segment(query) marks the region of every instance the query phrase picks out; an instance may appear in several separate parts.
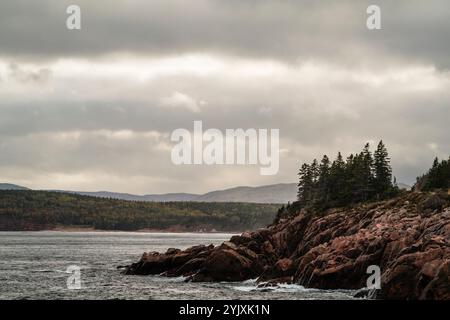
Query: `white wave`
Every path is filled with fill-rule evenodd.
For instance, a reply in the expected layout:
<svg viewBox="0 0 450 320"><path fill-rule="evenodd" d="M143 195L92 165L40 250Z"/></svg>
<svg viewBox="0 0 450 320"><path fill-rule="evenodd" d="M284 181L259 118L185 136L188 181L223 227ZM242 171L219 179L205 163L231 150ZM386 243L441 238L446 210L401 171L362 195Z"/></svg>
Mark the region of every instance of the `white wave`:
<svg viewBox="0 0 450 320"><path fill-rule="evenodd" d="M264 283L260 283L260 285L248 285L232 286L232 288L239 291L250 292L254 291L259 292L257 291L272 292L306 292L315 291L318 289L308 289L300 285L296 284L279 284L272 286L264 286ZM252 282L248 282L246 281L241 284L255 284L256 282L257 281Z"/></svg>
<svg viewBox="0 0 450 320"><path fill-rule="evenodd" d="M177 277L170 277L158 275L153 275L148 278L152 277L156 278L161 281L168 282L185 282L185 281L188 277L181 276Z"/></svg>

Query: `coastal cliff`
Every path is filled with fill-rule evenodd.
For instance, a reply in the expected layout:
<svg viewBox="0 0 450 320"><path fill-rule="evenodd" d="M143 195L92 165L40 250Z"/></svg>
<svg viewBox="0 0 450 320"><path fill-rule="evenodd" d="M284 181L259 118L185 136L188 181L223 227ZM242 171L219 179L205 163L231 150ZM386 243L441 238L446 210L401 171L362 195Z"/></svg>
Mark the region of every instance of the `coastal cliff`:
<svg viewBox="0 0 450 320"><path fill-rule="evenodd" d="M301 210L289 219L283 219L265 228L235 236L217 247L200 245L183 250L170 249L165 253L152 252L144 253L141 259L126 268L125 273L142 275L159 274L166 276L185 276L187 281L201 282L226 281L238 281L257 278L262 285L274 285L278 283L296 283L306 287L326 289L360 289L366 287L368 265L378 265L381 271L381 289L366 292L371 297L383 299L450 299L450 196L445 193L432 193L410 192L389 200L362 204L347 208L330 209L320 214Z"/></svg>

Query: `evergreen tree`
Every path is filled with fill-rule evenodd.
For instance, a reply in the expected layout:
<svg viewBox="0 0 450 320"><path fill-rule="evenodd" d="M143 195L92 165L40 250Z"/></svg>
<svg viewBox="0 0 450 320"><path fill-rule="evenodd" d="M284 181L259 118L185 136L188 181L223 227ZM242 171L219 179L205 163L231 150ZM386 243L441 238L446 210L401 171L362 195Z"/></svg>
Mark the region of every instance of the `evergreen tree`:
<svg viewBox="0 0 450 320"><path fill-rule="evenodd" d="M441 184L439 180L440 178L440 165L438 157L435 157L431 168L429 171L428 176L428 180L429 188L430 190L434 188L439 188Z"/></svg>
<svg viewBox="0 0 450 320"><path fill-rule="evenodd" d="M380 141L374 154L374 173L375 175L373 183L374 190L378 199L383 198L391 192L393 188L392 183L392 171L390 165L390 159L386 148L382 141Z"/></svg>
<svg viewBox="0 0 450 320"><path fill-rule="evenodd" d="M318 179L318 186L317 186L319 197L318 202L322 203L324 207L328 205L327 204L330 198L330 187L329 183L330 167L330 161L327 155L324 155L319 166Z"/></svg>
<svg viewBox="0 0 450 320"><path fill-rule="evenodd" d="M365 201L369 199L373 191L372 187L374 178L373 173L373 169L374 162L372 154L370 151L370 146L367 142L361 154L362 160L361 176L361 184L360 188L361 188L362 201Z"/></svg>
<svg viewBox="0 0 450 320"><path fill-rule="evenodd" d="M334 205L340 205L342 201L342 196L344 192L343 188L345 184L345 163L343 160L342 154L339 151L337 157L333 162L330 169L330 188L332 203Z"/></svg>
<svg viewBox="0 0 450 320"><path fill-rule="evenodd" d="M422 190L427 191L431 191L435 189L450 189L450 158L439 163L439 159L436 157L433 162L432 166L424 178L425 182Z"/></svg>
<svg viewBox="0 0 450 320"><path fill-rule="evenodd" d="M301 166L301 167L298 174L299 175L298 192L297 197L298 201L302 202L306 201L308 193L309 193L309 189L308 189L312 182L313 181L310 181L309 171L310 173L309 165L305 163Z"/></svg>
<svg viewBox="0 0 450 320"><path fill-rule="evenodd" d="M359 189L358 188L358 178L359 180L358 171L358 156L351 154L347 157L345 166L344 177L342 184L342 194L341 199L344 203L351 202L353 198L356 202L357 201Z"/></svg>
<svg viewBox="0 0 450 320"><path fill-rule="evenodd" d="M368 142L360 153L349 155L344 162L342 155L339 151L336 158L331 164L327 155L323 155L320 165L315 158L311 165L305 164L302 165L299 172L298 199L302 206L311 207L318 209L323 209L335 206L341 206L362 201L384 198L395 194L398 189L392 184L392 172L387 151L381 140L374 155L370 152L370 147ZM440 166L435 165L429 176L442 176ZM435 183L443 183L433 178L429 181ZM439 175L433 172L439 170Z"/></svg>
<svg viewBox="0 0 450 320"><path fill-rule="evenodd" d="M317 202L317 201L319 193L318 187L319 171L319 167L318 162L315 158L309 167L310 169L310 174L309 172L311 179L309 199L307 199L313 203Z"/></svg>

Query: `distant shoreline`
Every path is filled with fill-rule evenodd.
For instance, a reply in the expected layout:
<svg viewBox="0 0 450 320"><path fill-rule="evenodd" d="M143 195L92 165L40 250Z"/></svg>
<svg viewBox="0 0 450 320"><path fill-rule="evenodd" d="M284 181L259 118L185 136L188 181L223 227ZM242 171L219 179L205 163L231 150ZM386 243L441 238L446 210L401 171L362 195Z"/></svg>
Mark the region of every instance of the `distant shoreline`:
<svg viewBox="0 0 450 320"><path fill-rule="evenodd" d="M136 233L166 233L168 234L173 233L177 233L181 234L185 233L200 234L240 234L246 231L193 231L185 230L155 229L150 229L128 230L111 230L97 229L90 227L57 227L57 228L37 230L0 230L0 232L74 232L72 233L79 232L106 233L106 232L123 233L131 232Z"/></svg>
<svg viewBox="0 0 450 320"><path fill-rule="evenodd" d="M161 232L181 232L212 233L225 230L250 230L260 228L272 223L281 206L270 204L186 202L156 203L152 202L142 202L102 198L57 192L37 191L0 191L1 210L0 223L0 230L34 231L41 230L82 231L86 232L99 230L114 231Z"/></svg>

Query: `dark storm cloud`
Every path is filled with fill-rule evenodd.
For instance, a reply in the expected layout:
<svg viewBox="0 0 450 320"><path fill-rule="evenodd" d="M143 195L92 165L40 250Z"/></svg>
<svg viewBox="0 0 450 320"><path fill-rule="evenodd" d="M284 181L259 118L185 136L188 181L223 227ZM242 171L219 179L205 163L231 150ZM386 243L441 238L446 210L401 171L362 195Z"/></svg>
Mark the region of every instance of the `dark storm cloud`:
<svg viewBox="0 0 450 320"><path fill-rule="evenodd" d="M51 59L70 56L80 56L87 57L122 52L146 55L176 55L182 53L201 52L287 60L314 59L336 60L349 63L365 62L384 59L385 54L421 61L443 67L449 67L450 9L446 0L419 1L376 1L382 10L382 31L369 31L366 27L366 7L374 1L306 1L214 0L193 0L123 1L119 2L82 0L75 2L82 8L82 31L68 31L65 27L66 7L74 2L45 0L39 1L9 0L0 2L0 54L29 59Z"/></svg>

